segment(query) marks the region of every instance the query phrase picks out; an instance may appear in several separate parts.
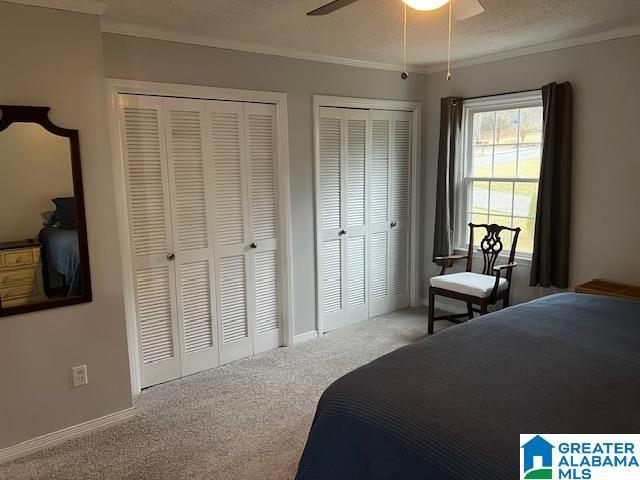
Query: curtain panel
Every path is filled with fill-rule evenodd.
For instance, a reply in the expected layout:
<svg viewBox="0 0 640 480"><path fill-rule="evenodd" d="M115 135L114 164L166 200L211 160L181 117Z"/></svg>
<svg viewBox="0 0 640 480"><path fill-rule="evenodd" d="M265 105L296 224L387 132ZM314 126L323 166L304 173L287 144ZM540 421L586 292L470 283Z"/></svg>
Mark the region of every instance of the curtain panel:
<svg viewBox="0 0 640 480"><path fill-rule="evenodd" d="M439 146L435 221L433 257L446 256L453 253L455 237L455 176L456 158L461 152L462 138L462 124L463 98L453 97L441 98L441 112Z"/></svg>
<svg viewBox="0 0 640 480"><path fill-rule="evenodd" d="M571 190L573 135L573 101L571 84L567 82L559 84L553 83L542 87L543 105L543 145L541 171L538 196L534 245L530 281L531 286L567 288L569 283L571 204Z"/></svg>

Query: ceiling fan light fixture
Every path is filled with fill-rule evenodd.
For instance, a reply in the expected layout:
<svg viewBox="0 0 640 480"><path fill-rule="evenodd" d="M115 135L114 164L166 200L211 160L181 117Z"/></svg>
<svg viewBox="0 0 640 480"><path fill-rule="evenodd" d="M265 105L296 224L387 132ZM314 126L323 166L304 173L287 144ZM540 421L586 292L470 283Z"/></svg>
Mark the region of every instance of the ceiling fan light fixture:
<svg viewBox="0 0 640 480"><path fill-rule="evenodd" d="M449 2L449 0L403 0L403 2L413 9L423 11L435 10L443 6Z"/></svg>

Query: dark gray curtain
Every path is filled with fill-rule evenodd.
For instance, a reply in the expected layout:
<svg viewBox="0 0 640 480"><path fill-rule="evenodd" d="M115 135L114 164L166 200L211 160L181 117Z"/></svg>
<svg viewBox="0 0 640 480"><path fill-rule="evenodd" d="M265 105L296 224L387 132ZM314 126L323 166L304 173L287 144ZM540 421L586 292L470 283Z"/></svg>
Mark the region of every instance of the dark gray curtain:
<svg viewBox="0 0 640 480"><path fill-rule="evenodd" d="M535 235L530 284L534 286L567 288L569 284L569 263L571 208L572 142L573 120L573 105L571 84L567 82L560 84L553 83L542 87L543 105L543 147L540 183L538 197Z"/></svg>
<svg viewBox="0 0 640 480"><path fill-rule="evenodd" d="M436 207L433 257L444 256L453 253L454 244L454 217L455 195L455 160L461 149L461 135L462 121L463 99L455 97L441 98L441 113L439 146Z"/></svg>

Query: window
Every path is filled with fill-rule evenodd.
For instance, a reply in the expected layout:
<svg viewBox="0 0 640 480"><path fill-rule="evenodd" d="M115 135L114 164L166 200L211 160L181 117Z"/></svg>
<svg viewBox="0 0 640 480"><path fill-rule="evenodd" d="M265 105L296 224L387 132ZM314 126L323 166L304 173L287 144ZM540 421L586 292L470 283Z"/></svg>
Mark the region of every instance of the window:
<svg viewBox="0 0 640 480"><path fill-rule="evenodd" d="M469 235L467 223L491 223L522 228L516 249L519 256L530 256L533 250L537 197L541 163L543 115L541 93L537 92L480 99L465 101L463 108L463 137L464 145L459 187L459 231L458 245L467 247ZM505 250L511 247L511 231L502 235ZM474 239L479 243L481 239Z"/></svg>

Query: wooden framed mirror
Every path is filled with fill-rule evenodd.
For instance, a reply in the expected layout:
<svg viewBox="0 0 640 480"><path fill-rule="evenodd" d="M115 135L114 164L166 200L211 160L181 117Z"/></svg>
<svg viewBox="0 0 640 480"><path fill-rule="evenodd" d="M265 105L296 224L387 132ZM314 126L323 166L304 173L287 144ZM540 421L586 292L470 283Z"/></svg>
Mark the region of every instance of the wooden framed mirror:
<svg viewBox="0 0 640 480"><path fill-rule="evenodd" d="M56 126L48 119L49 107L40 107L0 105L0 316L7 316L89 302L92 300L89 259L78 130L67 129Z"/></svg>

